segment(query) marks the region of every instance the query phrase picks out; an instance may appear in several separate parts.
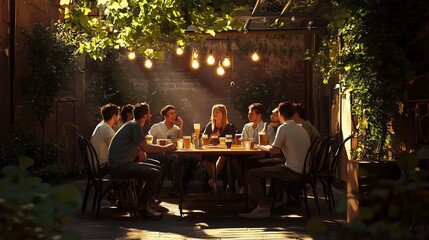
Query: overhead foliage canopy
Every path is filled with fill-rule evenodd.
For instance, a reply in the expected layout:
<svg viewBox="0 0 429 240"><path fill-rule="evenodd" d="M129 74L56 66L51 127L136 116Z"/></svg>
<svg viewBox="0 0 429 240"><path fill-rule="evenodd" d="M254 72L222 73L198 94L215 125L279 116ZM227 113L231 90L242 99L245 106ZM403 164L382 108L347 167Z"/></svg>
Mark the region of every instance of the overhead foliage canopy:
<svg viewBox="0 0 429 240"><path fill-rule="evenodd" d="M63 20L60 24L60 34L78 47L79 54L88 54L95 59L101 59L105 57L106 49L124 49L138 52L149 58L163 60L165 52L171 50L175 45L185 46L190 42L203 40L203 34L209 34L214 36L216 32L242 29L242 23L233 16L234 10L241 6L246 7L246 0L212 0L153 0L149 1L133 0L60 0L60 11L63 16ZM188 34L186 30L192 30L195 34Z"/></svg>

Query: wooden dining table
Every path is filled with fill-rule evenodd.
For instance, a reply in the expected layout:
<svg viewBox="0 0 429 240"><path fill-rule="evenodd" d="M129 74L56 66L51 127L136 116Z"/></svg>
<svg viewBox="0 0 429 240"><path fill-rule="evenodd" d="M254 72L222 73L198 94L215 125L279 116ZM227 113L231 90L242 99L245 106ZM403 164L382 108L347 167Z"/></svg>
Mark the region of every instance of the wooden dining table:
<svg viewBox="0 0 429 240"><path fill-rule="evenodd" d="M188 155L192 154L199 155L206 155L227 156L227 177L229 186L233 186L232 177L232 173L230 159L230 155L252 155L263 154L264 152L260 150L258 146L250 149L246 149L239 145L232 145L230 149L227 149L226 146L216 145L217 146L210 145L206 145L200 148L179 149L168 153L180 155ZM179 157L180 165L180 170L179 193L180 198L179 203L180 216L183 216L183 197L184 193L183 186L183 158ZM217 194L217 187L215 186L214 190ZM247 186L246 191L246 197L247 195Z"/></svg>

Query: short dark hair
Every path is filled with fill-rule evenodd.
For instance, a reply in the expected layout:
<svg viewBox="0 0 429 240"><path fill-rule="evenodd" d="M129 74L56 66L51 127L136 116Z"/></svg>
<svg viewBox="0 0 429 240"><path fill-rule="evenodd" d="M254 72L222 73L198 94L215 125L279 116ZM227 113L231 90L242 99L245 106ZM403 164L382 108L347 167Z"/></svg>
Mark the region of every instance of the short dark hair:
<svg viewBox="0 0 429 240"><path fill-rule="evenodd" d="M288 118L292 118L295 112L295 108L294 108L293 104L288 101L284 102L279 103L278 108L281 115Z"/></svg>
<svg viewBox="0 0 429 240"><path fill-rule="evenodd" d="M265 108L264 107L261 103L251 103L253 104L249 105L248 109L250 110L254 110L257 114L261 114L264 115Z"/></svg>
<svg viewBox="0 0 429 240"><path fill-rule="evenodd" d="M104 121L110 121L113 116L114 115L118 115L119 113L119 107L117 105L110 103L108 103L100 108L100 112L102 117Z"/></svg>
<svg viewBox="0 0 429 240"><path fill-rule="evenodd" d="M128 113L133 113L134 106L130 104L128 104L124 106L121 109L121 117L123 122L125 123L127 121Z"/></svg>
<svg viewBox="0 0 429 240"><path fill-rule="evenodd" d="M172 109L176 110L174 109L176 108L172 105L167 105L163 107L160 112L161 116L166 116L168 111Z"/></svg>
<svg viewBox="0 0 429 240"><path fill-rule="evenodd" d="M150 109L149 105L146 103L139 103L135 105L134 108L133 112L135 120L140 120L145 115L149 113L149 109Z"/></svg>
<svg viewBox="0 0 429 240"><path fill-rule="evenodd" d="M304 107L303 107L301 103L293 103L293 105L295 108L296 113L299 113L297 114L301 117L299 118L305 119L306 115L306 111Z"/></svg>

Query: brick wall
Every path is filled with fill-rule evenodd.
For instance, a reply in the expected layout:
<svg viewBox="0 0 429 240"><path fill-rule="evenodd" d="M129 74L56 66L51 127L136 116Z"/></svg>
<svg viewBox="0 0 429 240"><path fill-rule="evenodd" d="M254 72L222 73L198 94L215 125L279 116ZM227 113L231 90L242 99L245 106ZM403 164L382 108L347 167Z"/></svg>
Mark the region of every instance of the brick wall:
<svg viewBox="0 0 429 240"><path fill-rule="evenodd" d="M214 66L208 66L205 62L205 57L204 52L207 52L208 47L200 47L200 65L200 69L194 70L190 68L190 56L191 48L186 48L184 56L178 56L174 54L167 54L164 62L155 62L154 67L150 70L145 69L142 64L143 59L127 63L127 68L133 83L137 85L149 88L153 91L158 90L160 93L160 98L156 100L156 104L152 104L152 111L154 115L152 123L159 121L155 116L164 105L168 104L172 104L176 106L178 114L181 115L185 122L185 134L190 134L192 131L192 123L199 122L204 125L208 122L211 114L211 108L213 104L222 103L226 105L228 110L229 120L240 129L248 120L241 117L242 115L230 102L233 87L231 85L232 80L235 84L242 84L245 80L256 81L260 81L266 77L268 65L264 65L264 61L256 63L252 62L248 56L244 56L231 52L228 54L233 63L233 69L227 69L227 73L225 77L220 77L215 74L217 64ZM305 92L303 58L304 47L302 41L294 40L291 42L284 42L285 46L293 44L302 48L287 61L291 64L285 68L283 81L287 81L288 88L284 90L285 94L291 101L298 102L303 102L305 98ZM208 45L213 51L217 60L226 53L226 44ZM232 42L232 51L239 51Z"/></svg>

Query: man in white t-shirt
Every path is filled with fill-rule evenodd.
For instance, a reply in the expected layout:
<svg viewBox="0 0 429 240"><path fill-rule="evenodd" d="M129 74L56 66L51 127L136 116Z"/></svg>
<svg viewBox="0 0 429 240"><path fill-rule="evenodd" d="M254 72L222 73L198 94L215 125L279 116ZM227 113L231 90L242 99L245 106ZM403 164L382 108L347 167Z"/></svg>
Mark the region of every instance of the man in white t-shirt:
<svg viewBox="0 0 429 240"><path fill-rule="evenodd" d="M255 144L259 144L259 140L258 133L262 131L264 127L264 121L262 120L265 109L263 105L260 103L252 103L248 108L248 115L249 123L245 124L242 131L242 137L243 139L248 138L253 138Z"/></svg>
<svg viewBox="0 0 429 240"><path fill-rule="evenodd" d="M302 172L307 151L310 145L310 141L307 132L300 126L295 123L292 119L295 109L293 105L289 102L284 102L279 104L279 120L281 124L278 129L275 139L272 145L261 146L261 149L272 154L283 152L286 160L285 164L268 167L256 168L250 169L247 174L247 178L248 182L258 206L251 213L240 214L241 217L250 218L268 218L270 215L270 209L265 196L265 192L261 184L261 180L273 177L281 179L299 179Z"/></svg>
<svg viewBox="0 0 429 240"><path fill-rule="evenodd" d="M113 137L115 133L113 126L118 123L120 118L119 111L119 106L110 103L105 105L100 108L100 112L103 119L96 127L93 132L90 141L94 148L96 152L101 166L102 174L104 175L108 173L108 149L110 142Z"/></svg>
<svg viewBox="0 0 429 240"><path fill-rule="evenodd" d="M166 105L161 109L160 113L164 120L155 124L150 128L149 133L153 138L154 143L156 143L157 139L166 139L170 138L172 142L176 142L178 138L179 139L183 138L183 120L179 117L178 117L174 106L170 105ZM157 154L149 154L149 157L160 161L163 166L170 170L173 184L175 191L179 192L180 166L178 155L172 154L159 153ZM183 185L186 191L186 186L188 182L192 179L193 172L197 162L195 161L193 156L180 156L185 158L183 162L184 167L183 170L184 177L183 178ZM175 193L174 191L171 193Z"/></svg>

